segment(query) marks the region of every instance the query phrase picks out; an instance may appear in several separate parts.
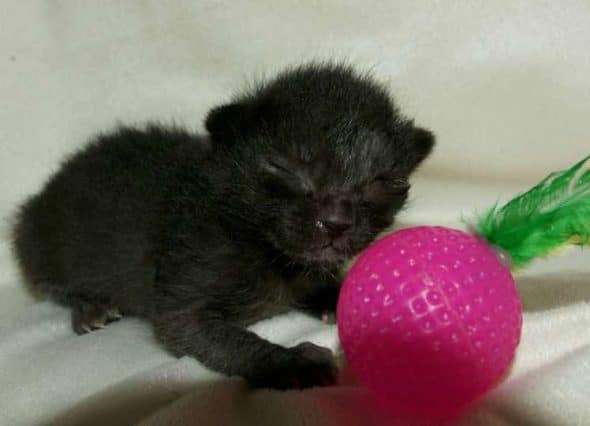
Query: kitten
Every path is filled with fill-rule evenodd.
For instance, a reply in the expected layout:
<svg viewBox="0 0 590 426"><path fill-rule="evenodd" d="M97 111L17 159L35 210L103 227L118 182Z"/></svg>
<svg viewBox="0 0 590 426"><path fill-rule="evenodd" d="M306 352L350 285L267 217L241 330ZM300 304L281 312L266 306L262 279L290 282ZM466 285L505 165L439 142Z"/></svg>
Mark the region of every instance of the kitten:
<svg viewBox="0 0 590 426"><path fill-rule="evenodd" d="M224 374L243 376L252 386L285 389L332 384L335 379L335 366L331 351L306 342L290 349L271 343L246 329L248 324L295 308L316 315L335 310L339 287L338 271L347 259L363 250L379 232L390 225L409 194L408 176L430 152L434 143L433 135L400 115L384 87L346 66L330 64L310 64L291 69L210 112L205 121L208 136L152 124L144 129L124 127L98 137L67 160L41 191L22 206L14 230L14 251L26 279L35 289L72 308L73 330L82 334L119 318L121 312L149 320L162 344L176 356L191 355L207 366Z"/></svg>

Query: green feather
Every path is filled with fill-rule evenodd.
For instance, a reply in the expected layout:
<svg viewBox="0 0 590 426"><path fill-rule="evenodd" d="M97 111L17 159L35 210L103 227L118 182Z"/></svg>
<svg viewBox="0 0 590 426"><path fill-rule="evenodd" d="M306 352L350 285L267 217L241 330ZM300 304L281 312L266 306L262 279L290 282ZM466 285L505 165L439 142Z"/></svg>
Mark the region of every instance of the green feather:
<svg viewBox="0 0 590 426"><path fill-rule="evenodd" d="M538 257L545 256L567 244L585 245L590 243L590 170L585 167L589 160L589 156L567 170L552 173L532 189L518 196L500 208L497 204L481 216L475 226L476 231L489 242L505 251L511 256L514 269L519 269Z"/></svg>

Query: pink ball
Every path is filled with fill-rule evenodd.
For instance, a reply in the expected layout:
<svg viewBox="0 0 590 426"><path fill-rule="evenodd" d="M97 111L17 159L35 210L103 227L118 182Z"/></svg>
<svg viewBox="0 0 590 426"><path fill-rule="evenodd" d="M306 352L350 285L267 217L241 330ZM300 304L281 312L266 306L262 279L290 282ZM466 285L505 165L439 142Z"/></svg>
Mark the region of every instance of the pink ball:
<svg viewBox="0 0 590 426"><path fill-rule="evenodd" d="M453 415L497 384L510 365L520 338L522 319L521 305L511 273L499 260L491 247L473 235L441 227L416 227L391 234L373 244L359 258L348 273L342 287L337 312L339 334L349 365L361 381L374 392L378 401L398 414L443 417Z"/></svg>

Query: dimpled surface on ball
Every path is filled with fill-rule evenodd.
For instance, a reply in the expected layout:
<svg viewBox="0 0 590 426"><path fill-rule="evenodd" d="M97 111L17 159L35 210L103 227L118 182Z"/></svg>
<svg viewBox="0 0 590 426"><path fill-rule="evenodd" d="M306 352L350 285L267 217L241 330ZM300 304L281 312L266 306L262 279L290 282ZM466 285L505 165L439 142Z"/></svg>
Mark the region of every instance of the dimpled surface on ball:
<svg viewBox="0 0 590 426"><path fill-rule="evenodd" d="M341 291L337 313L339 334L348 362L363 383L373 390L378 400L399 413L438 416L455 413L488 390L497 383L510 365L520 338L522 317L520 302L511 273L499 260L492 249L473 235L443 227L417 227L396 232L374 243L359 257L346 276Z"/></svg>

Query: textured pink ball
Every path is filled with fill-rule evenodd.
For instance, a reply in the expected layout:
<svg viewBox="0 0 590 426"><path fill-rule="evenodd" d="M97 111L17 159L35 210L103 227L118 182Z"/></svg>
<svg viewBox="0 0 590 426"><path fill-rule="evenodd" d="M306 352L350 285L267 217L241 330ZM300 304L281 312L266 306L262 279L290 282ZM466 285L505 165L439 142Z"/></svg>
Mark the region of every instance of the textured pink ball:
<svg viewBox="0 0 590 426"><path fill-rule="evenodd" d="M442 227L415 227L391 234L371 245L358 259L348 273L342 286L337 312L339 335L349 364L361 382L374 391L378 401L398 413L408 415L440 416L453 415L490 389L499 381L510 365L520 338L522 319L521 305L511 273L500 261L491 247L473 235Z"/></svg>

